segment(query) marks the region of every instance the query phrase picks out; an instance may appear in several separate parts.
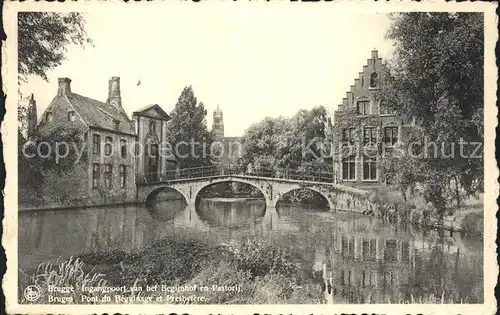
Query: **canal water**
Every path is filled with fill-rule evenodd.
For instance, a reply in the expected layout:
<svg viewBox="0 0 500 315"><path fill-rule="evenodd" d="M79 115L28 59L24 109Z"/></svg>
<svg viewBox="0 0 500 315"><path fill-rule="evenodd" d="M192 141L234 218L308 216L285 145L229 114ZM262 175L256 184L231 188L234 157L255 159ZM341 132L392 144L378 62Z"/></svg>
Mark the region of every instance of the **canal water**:
<svg viewBox="0 0 500 315"><path fill-rule="evenodd" d="M379 218L344 212L329 212L304 206L280 205L275 209L266 209L263 200L240 200L202 199L196 207L187 207L182 200L161 201L151 208L139 205L73 210L19 212L19 266L25 270L32 269L42 262L100 250L115 250L136 251L172 234L189 235L206 239L215 243L238 243L243 239L256 238L289 250L294 260L321 277L323 294L328 302L337 303L394 303L402 300L419 302L419 298L435 297L446 302L451 298L468 303L481 303L483 299L483 246L481 240L433 230L424 230L413 227L387 222Z"/></svg>

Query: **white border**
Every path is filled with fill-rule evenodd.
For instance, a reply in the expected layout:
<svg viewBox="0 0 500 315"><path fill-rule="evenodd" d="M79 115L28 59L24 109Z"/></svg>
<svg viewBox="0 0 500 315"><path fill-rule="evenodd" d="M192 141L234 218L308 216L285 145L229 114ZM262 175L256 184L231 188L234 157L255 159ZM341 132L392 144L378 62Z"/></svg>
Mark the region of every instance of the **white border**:
<svg viewBox="0 0 500 315"><path fill-rule="evenodd" d="M269 313L314 314L364 313L395 314L493 314L497 308L494 292L498 271L495 240L497 224L495 216L497 209L496 199L499 191L497 179L499 175L495 158L495 128L497 124L496 91L496 69L494 49L497 38L496 3L475 2L450 3L434 1L416 3L407 1L395 2L356 2L352 1L343 3L330 2L307 3L284 1L237 1L206 0L196 3L190 0L174 2L135 2L125 3L118 1L99 2L95 1L65 2L5 2L3 14L5 31L8 37L2 51L4 88L7 95L5 120L1 127L7 178L4 192L5 200L4 234L2 240L7 256L7 272L3 280L3 291L6 297L7 313L44 313L79 314L120 312L130 314L142 313L239 314ZM111 15L118 10L132 10L140 15L142 10L155 10L173 6L186 6L195 7L193 11L202 10L220 9L224 6L239 6L243 15L246 9L310 10L312 18L315 10L337 10L369 12L422 11L477 11L485 13L485 69L484 92L485 108L484 112L485 126L484 153L485 175L484 266L484 304L428 305L353 304L345 305L247 305L167 305L121 305L19 305L17 301L17 269L18 264L17 249L17 176L13 176L17 171L17 111L13 110L17 105L17 44L16 21L17 11L75 11L112 10Z"/></svg>

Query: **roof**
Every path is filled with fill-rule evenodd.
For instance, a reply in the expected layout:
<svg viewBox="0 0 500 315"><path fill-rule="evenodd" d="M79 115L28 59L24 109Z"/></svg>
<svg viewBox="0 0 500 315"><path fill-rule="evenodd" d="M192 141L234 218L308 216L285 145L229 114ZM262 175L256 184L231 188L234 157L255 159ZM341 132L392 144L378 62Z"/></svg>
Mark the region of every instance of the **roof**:
<svg viewBox="0 0 500 315"><path fill-rule="evenodd" d="M142 116L159 119L162 120L170 120L171 118L161 107L160 105L156 104L151 104L153 105L148 105L138 110L133 112L133 115Z"/></svg>
<svg viewBox="0 0 500 315"><path fill-rule="evenodd" d="M66 96L68 100L87 125L98 128L110 130L132 135L136 135L130 120L124 110L113 105L105 103L74 93L67 93ZM118 129L116 129L115 121L119 121Z"/></svg>

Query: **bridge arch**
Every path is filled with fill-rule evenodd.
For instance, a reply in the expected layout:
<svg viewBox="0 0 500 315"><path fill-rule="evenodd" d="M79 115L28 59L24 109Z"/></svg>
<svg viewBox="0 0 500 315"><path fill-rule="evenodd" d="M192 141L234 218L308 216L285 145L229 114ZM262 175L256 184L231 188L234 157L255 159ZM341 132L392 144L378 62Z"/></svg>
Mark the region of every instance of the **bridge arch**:
<svg viewBox="0 0 500 315"><path fill-rule="evenodd" d="M200 186L195 190L193 194L192 200L194 203L197 199L200 192L205 189L213 185L223 183L241 183L249 185L255 188L261 193L265 200L267 206L272 204L271 199L271 198L265 190L257 184L251 181L252 180L247 180L239 178L224 178L222 179L218 179L210 181L210 182Z"/></svg>
<svg viewBox="0 0 500 315"><path fill-rule="evenodd" d="M183 197L186 203L189 203L190 199L189 199L187 194L182 189L178 189L174 187L167 185L166 186L162 186L154 189L146 195L146 197L144 201L147 206L151 206L158 195L159 193L170 190L181 194Z"/></svg>
<svg viewBox="0 0 500 315"><path fill-rule="evenodd" d="M335 210L335 206L332 201L329 195L323 191L313 186L296 186L294 187L290 187L280 192L280 196L274 201L274 207L276 207L279 200L281 200L284 195L293 191L301 189L307 189L312 191L315 192L321 196L327 201L328 205L328 210Z"/></svg>

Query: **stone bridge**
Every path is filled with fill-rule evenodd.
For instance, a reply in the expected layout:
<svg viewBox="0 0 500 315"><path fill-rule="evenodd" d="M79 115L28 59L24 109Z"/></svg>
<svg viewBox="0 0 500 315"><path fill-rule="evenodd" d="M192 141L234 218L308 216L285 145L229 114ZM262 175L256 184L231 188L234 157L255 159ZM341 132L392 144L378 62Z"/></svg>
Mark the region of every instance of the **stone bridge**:
<svg viewBox="0 0 500 315"><path fill-rule="evenodd" d="M218 175L202 178L190 178L151 183L137 183L137 197L138 201L151 204L159 193L169 188L179 192L184 197L188 204L194 205L198 194L205 188L218 183L235 182L247 184L256 188L261 192L265 199L267 207L275 208L278 201L284 195L291 191L303 188L309 189L316 192L325 198L328 202L330 210L337 210L362 212L375 209L374 204L368 200L368 192L366 191L331 183L325 182L263 177L247 175Z"/></svg>

